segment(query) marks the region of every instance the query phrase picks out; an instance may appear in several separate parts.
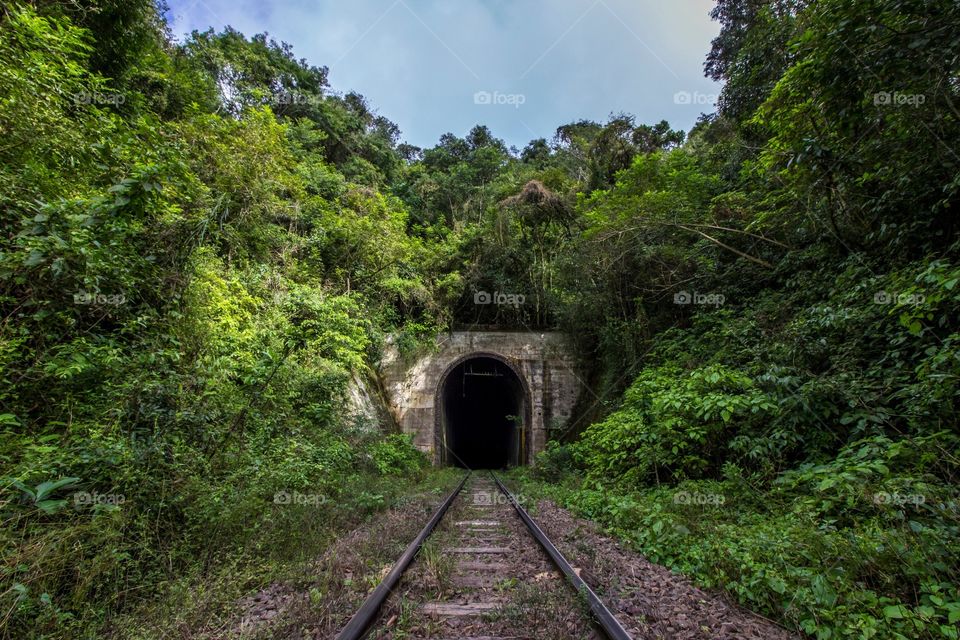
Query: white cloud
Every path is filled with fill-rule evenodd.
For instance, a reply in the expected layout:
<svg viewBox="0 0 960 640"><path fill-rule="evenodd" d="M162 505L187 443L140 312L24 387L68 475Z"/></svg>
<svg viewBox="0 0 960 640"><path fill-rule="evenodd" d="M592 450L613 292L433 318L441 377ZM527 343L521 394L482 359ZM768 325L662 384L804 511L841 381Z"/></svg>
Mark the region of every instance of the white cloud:
<svg viewBox="0 0 960 640"><path fill-rule="evenodd" d="M330 66L330 79L336 90L355 90L367 96L372 106L399 125L410 142L428 147L446 130L462 135L477 122L487 124L510 144L522 146L535 135L549 138L557 126L581 118L603 120L611 112L628 111L643 121L670 120L675 127L690 128L703 105L675 105L673 97L678 91L716 93L717 87L702 76L702 62L718 26L709 20L710 0L644 1L622 0L530 0L519 2L511 0L355 0L295 0L267 5L255 0L172 0L175 34L229 24L249 35L264 31L293 45L295 54L313 64ZM480 90L525 96L522 107L474 104L473 94Z"/></svg>

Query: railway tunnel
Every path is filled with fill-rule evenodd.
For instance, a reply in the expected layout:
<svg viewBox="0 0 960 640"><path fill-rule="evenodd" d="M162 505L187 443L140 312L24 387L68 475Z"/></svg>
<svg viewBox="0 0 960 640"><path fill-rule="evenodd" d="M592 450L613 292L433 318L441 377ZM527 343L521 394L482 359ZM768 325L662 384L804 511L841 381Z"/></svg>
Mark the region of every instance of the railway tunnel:
<svg viewBox="0 0 960 640"><path fill-rule="evenodd" d="M389 417L400 431L410 436L415 446L428 455L435 465L455 465L494 469L518 465L535 464L536 455L543 450L551 432L559 434L565 431L583 387L572 347L563 333L544 331L484 330L454 331L437 335L432 343L405 353L393 340L387 343L377 368Z"/></svg>
<svg viewBox="0 0 960 640"><path fill-rule="evenodd" d="M489 354L471 356L454 363L441 378L437 389L438 447L442 463L472 469L500 469L525 463L528 438L530 397L521 374L505 360Z"/></svg>

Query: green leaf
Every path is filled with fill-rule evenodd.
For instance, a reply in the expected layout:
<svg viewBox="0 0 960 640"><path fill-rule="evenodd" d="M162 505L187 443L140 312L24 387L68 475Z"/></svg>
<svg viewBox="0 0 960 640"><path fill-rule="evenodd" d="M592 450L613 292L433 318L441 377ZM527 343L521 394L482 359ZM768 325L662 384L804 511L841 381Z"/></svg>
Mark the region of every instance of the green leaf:
<svg viewBox="0 0 960 640"><path fill-rule="evenodd" d="M818 485L817 490L822 491L831 488L837 484L838 479L834 477L829 477L822 480Z"/></svg>
<svg viewBox="0 0 960 640"><path fill-rule="evenodd" d="M51 515L61 510L66 506L68 501L62 499L60 500L53 500L37 501L36 506L43 512Z"/></svg>
<svg viewBox="0 0 960 640"><path fill-rule="evenodd" d="M18 480L14 480L10 483L15 487L27 495L31 500L36 501L36 495L34 491L22 482Z"/></svg>
<svg viewBox="0 0 960 640"><path fill-rule="evenodd" d="M901 619L906 618L909 612L903 605L890 605L883 608L883 615L888 619Z"/></svg>
<svg viewBox="0 0 960 640"><path fill-rule="evenodd" d="M80 479L75 477L68 477L55 481L47 481L37 486L35 492L35 500L39 501L42 500L56 490L76 483Z"/></svg>
<svg viewBox="0 0 960 640"><path fill-rule="evenodd" d="M771 576L773 577L768 578L768 583L771 589L779 594L784 594L786 590L786 583L780 578L776 576Z"/></svg>
<svg viewBox="0 0 960 640"><path fill-rule="evenodd" d="M45 257L42 251L34 250L28 255L28 257L24 259L23 266L28 267L34 267L39 265L43 263Z"/></svg>

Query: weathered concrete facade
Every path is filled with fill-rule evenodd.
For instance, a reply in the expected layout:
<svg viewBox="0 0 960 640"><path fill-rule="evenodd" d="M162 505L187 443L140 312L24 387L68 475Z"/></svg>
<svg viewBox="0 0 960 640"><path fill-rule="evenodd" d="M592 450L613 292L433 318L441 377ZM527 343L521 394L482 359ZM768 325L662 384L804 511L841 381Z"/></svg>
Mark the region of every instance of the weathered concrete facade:
<svg viewBox="0 0 960 640"><path fill-rule="evenodd" d="M403 359L394 347L388 347L379 368L389 408L402 431L412 435L416 446L423 451L430 453L437 464L444 463L444 426L440 408L442 387L448 374L460 364L473 358L490 358L503 363L519 378L523 388L523 452L520 461L527 464L545 447L549 429L562 429L569 420L582 386L563 334L555 332L459 331L438 336L434 350Z"/></svg>

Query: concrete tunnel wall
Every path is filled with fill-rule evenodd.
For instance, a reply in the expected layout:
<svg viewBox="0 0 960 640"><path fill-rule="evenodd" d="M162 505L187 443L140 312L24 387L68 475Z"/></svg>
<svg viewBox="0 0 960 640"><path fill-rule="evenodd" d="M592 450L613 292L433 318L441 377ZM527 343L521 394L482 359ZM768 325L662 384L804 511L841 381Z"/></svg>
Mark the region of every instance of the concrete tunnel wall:
<svg viewBox="0 0 960 640"><path fill-rule="evenodd" d="M402 432L412 435L415 446L431 456L436 465L450 462L443 452L446 421L443 409L443 383L458 366L474 358L489 358L501 362L517 375L524 389L522 412L524 449L519 464L531 464L535 455L543 450L551 428L561 432L567 425L582 388L579 374L563 334L555 332L460 331L437 336L433 349L403 359L393 344L388 344L378 368L385 392L388 407Z"/></svg>

